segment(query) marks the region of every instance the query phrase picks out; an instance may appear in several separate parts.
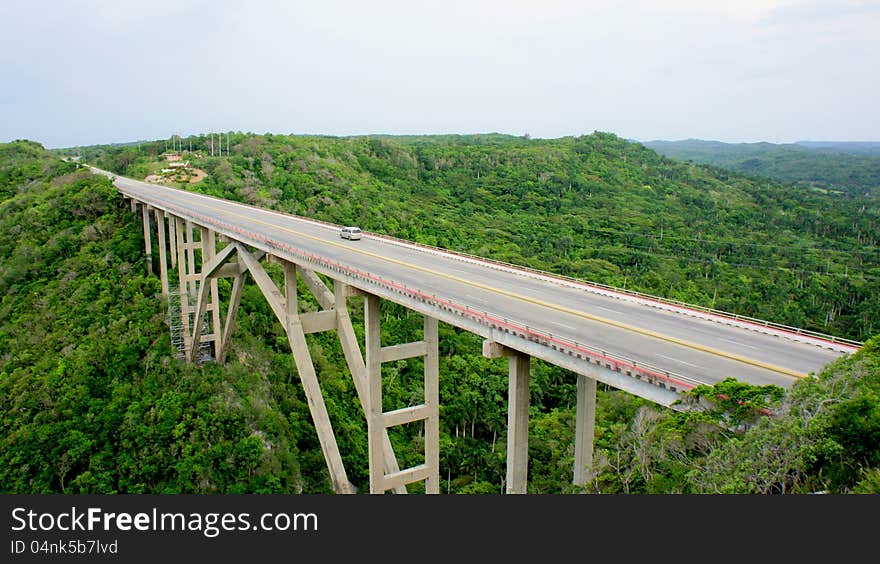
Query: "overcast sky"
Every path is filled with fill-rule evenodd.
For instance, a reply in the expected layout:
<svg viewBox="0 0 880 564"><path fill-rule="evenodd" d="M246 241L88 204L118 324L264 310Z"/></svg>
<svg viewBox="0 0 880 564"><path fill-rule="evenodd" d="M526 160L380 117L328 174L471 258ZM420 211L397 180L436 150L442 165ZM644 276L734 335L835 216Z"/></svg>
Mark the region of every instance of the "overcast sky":
<svg viewBox="0 0 880 564"><path fill-rule="evenodd" d="M763 0L577 1L571 0L311 1L87 0L61 2L1 0L0 13L0 142L23 138L39 141L49 148L162 138L216 131L236 131L341 135L499 132L536 137L557 137L603 131L638 140L701 138L731 142L819 140L880 141L880 0Z"/></svg>

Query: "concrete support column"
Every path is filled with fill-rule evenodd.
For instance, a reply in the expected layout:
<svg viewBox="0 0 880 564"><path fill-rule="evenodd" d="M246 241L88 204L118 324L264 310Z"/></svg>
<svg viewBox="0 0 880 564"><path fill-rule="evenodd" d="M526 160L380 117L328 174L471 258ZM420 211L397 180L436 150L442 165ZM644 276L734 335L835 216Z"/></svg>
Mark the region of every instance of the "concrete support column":
<svg viewBox="0 0 880 564"><path fill-rule="evenodd" d="M141 208L143 220L144 240L145 246L147 275L153 275L152 260L152 248L151 239L150 212L149 207L145 204L141 204Z"/></svg>
<svg viewBox="0 0 880 564"><path fill-rule="evenodd" d="M368 440L370 491L374 494L381 494L388 490L393 490L397 493L406 493L405 485L424 480L426 494L438 494L440 489L439 472L439 340L438 319L425 317L424 321L423 340L381 347L380 297L366 293L364 297L365 310L366 386L366 412L368 428ZM424 403L387 411L383 409L381 366L383 362L391 362L416 357L424 357ZM425 463L400 470L398 464L388 439L387 428L413 423L424 420L425 446Z"/></svg>
<svg viewBox="0 0 880 564"><path fill-rule="evenodd" d="M366 295L364 299L365 319L365 337L368 409L367 414L368 436L368 449L370 484L370 491L374 494L384 494L384 474L385 462L382 444L382 435L385 430L382 417L383 412L382 401L380 298L374 295Z"/></svg>
<svg viewBox="0 0 880 564"><path fill-rule="evenodd" d="M284 261L284 300L282 316L294 359L306 397L309 408L329 471L335 493L353 493L353 487L348 479L338 447L308 347L298 310L297 283L297 267L292 263Z"/></svg>
<svg viewBox="0 0 880 564"><path fill-rule="evenodd" d="M184 345L184 354L189 359L192 345L192 340L190 324L190 309L188 293L188 275L186 249L186 242L184 238L185 229L184 227L185 223L183 219L174 216L175 230L175 245L177 253L178 282L179 284L178 288L181 321Z"/></svg>
<svg viewBox="0 0 880 564"><path fill-rule="evenodd" d="M212 347L215 359L219 358L221 346L221 335L219 297L219 291L217 279L213 277L201 283L206 283L210 284L210 323L213 341ZM206 228L201 228L202 264L202 270L216 255L216 241L215 232Z"/></svg>
<svg viewBox="0 0 880 564"><path fill-rule="evenodd" d="M528 448L529 396L530 364L530 356L513 350L509 357L509 391L507 453L507 467L506 490L508 494L525 494L527 489Z"/></svg>
<svg viewBox="0 0 880 564"><path fill-rule="evenodd" d="M160 265L160 277L162 285L162 290L163 296L168 297L169 293L168 270L166 233L165 226L165 220L163 214L160 210L155 210L155 216L158 232L158 238Z"/></svg>
<svg viewBox="0 0 880 564"><path fill-rule="evenodd" d="M424 357L424 404L427 409L428 415L425 421L425 465L432 470L425 481L425 490L427 494L439 494L440 490L439 467L439 336L439 324L437 319L425 316L423 338L427 351Z"/></svg>
<svg viewBox="0 0 880 564"><path fill-rule="evenodd" d="M168 222L168 235L169 243L170 263L171 269L176 268L177 262L177 251L176 228L176 218L165 211L165 217Z"/></svg>
<svg viewBox="0 0 880 564"><path fill-rule="evenodd" d="M589 480L588 470L592 466L596 407L596 394L597 384L595 379L582 375L577 375L577 398L575 436L575 456L573 478L573 485L583 486L587 484Z"/></svg>
<svg viewBox="0 0 880 564"><path fill-rule="evenodd" d="M351 288L339 280L334 280L333 304L337 317L337 333L341 343L344 355L352 377L365 418L369 418L370 407L367 386L366 366L349 313L347 302ZM400 471L399 465L386 429L382 430L382 445L385 464L385 473L394 474ZM398 494L407 494L406 484L398 484L392 490Z"/></svg>
<svg viewBox="0 0 880 564"><path fill-rule="evenodd" d="M188 285L181 287L181 292L186 291L194 298L197 294L198 289L195 262L195 249L196 245L193 227L191 220L186 220L183 222L185 227L184 240L186 241L185 250L186 248L185 257L184 269L187 273L187 277Z"/></svg>

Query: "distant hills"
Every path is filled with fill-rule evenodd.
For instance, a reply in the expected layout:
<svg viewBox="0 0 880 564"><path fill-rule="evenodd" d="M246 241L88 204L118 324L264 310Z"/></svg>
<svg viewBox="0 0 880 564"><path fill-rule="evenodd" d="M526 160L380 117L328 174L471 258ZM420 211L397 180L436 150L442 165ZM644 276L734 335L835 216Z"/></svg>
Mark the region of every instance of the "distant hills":
<svg viewBox="0 0 880 564"><path fill-rule="evenodd" d="M823 149L855 154L869 154L880 155L880 142L843 142L821 141L799 141L794 144L796 145L812 149Z"/></svg>
<svg viewBox="0 0 880 564"><path fill-rule="evenodd" d="M677 141L656 140L641 143L646 147L673 159L709 165L754 176L761 176L818 190L842 193L854 196L877 196L880 192L880 142L843 142L801 141L789 144L775 144L766 142L748 143L727 143L708 140L689 139Z"/></svg>

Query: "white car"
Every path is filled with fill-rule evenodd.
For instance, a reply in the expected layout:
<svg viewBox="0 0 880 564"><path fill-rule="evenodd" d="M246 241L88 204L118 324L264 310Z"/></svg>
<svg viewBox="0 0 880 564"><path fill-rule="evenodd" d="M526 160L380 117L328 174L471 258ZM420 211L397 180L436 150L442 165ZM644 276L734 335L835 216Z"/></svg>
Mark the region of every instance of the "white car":
<svg viewBox="0 0 880 564"><path fill-rule="evenodd" d="M355 240L361 239L361 234L362 232L360 228L352 226L348 226L342 228L340 232L340 237L344 239Z"/></svg>

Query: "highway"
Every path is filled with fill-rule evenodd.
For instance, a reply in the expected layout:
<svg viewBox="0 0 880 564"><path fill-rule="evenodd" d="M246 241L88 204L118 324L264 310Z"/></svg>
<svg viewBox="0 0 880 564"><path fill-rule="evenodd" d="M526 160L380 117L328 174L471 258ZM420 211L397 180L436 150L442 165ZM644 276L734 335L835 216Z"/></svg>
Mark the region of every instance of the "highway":
<svg viewBox="0 0 880 564"><path fill-rule="evenodd" d="M610 297L573 284L559 284L537 276L455 255L365 233L360 241L341 240L338 227L182 190L147 183L92 169L115 178L114 183L121 192L135 198L188 210L219 223L236 226L258 235L421 291L564 339L586 344L591 348L711 384L730 376L755 385L773 384L788 388L798 378L820 370L826 363L857 348L828 348L818 338L815 344L800 342L782 336L730 325L647 305L636 300Z"/></svg>

